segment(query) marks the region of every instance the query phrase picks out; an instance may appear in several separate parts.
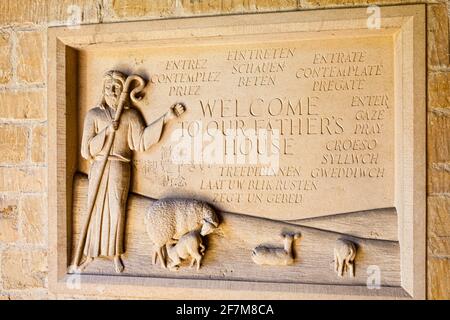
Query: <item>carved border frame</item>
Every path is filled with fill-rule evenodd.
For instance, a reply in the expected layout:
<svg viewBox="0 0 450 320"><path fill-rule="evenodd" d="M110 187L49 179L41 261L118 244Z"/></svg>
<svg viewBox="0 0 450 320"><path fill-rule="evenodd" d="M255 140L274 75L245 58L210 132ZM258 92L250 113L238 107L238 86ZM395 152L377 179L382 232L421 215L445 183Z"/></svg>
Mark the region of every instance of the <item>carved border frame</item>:
<svg viewBox="0 0 450 320"><path fill-rule="evenodd" d="M297 299L301 298L358 299L366 298L401 299L407 298L422 299L426 298L426 114L425 5L381 6L381 30L367 30L367 8L340 9L237 15L160 20L66 27L53 27L48 29L48 118L49 126L48 149L49 267L49 290L54 293L93 295L99 294L124 297L221 299L230 298L239 299L246 298ZM383 287L378 290L370 290L363 286L322 285L213 280L150 278L124 276L76 275L68 274L71 229L72 183L76 168L77 130L70 122L76 118L77 96L77 50L92 43L103 45L114 43L119 45L128 41L147 42L158 41L158 46L177 39L188 41L195 37L209 41L221 41L222 37L239 35L240 40L277 32L304 32L313 37L318 36L317 31L330 32L337 30L351 37L355 30L364 30L370 33L390 32L394 40L395 77L396 177L395 196L399 219L399 232L402 287Z"/></svg>

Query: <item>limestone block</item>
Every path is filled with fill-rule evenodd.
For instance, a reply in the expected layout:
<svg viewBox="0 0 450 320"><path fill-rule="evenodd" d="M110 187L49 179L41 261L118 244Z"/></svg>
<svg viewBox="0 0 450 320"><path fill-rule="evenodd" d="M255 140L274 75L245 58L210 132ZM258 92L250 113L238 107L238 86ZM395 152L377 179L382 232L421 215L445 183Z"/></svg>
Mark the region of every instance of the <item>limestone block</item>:
<svg viewBox="0 0 450 320"><path fill-rule="evenodd" d="M21 91L6 91L0 92L0 98L1 104L0 113L0 118L13 119L21 119L40 120L45 118L45 90L39 90L37 91L29 91L25 92Z"/></svg>
<svg viewBox="0 0 450 320"><path fill-rule="evenodd" d="M23 242L35 244L45 244L45 232L46 210L46 199L41 195L22 196L21 205L21 231L22 235L21 238Z"/></svg>
<svg viewBox="0 0 450 320"><path fill-rule="evenodd" d="M429 164L442 162L446 162L450 161L450 146L449 142L450 122L450 114L439 112L428 112L428 134L427 149L428 162Z"/></svg>
<svg viewBox="0 0 450 320"><path fill-rule="evenodd" d="M47 11L46 1L44 0L37 1L23 0L2 0L0 3L0 25L16 25L27 26L33 24L37 24L42 23L46 21Z"/></svg>
<svg viewBox="0 0 450 320"><path fill-rule="evenodd" d="M428 65L432 67L435 66L447 66L449 63L449 36L448 13L448 9L446 3L427 5L427 22L428 56Z"/></svg>
<svg viewBox="0 0 450 320"><path fill-rule="evenodd" d="M6 125L2 125L0 128L0 163L19 163L25 161L27 156L27 147L29 131L28 127L20 126Z"/></svg>
<svg viewBox="0 0 450 320"><path fill-rule="evenodd" d="M48 270L47 263L47 255L46 251L41 249L35 250L27 250L12 248L2 251L1 260L1 268L3 288L6 289L17 289L40 288L46 286L47 270Z"/></svg>
<svg viewBox="0 0 450 320"><path fill-rule="evenodd" d="M47 127L44 125L40 125L33 128L32 138L31 157L31 158L33 162L42 163L46 161L47 136Z"/></svg>
<svg viewBox="0 0 450 320"><path fill-rule="evenodd" d="M18 217L18 199L13 197L0 196L0 242L10 243L14 243L19 238Z"/></svg>
<svg viewBox="0 0 450 320"><path fill-rule="evenodd" d="M427 174L428 182L427 180L428 188L427 190L430 195L442 193L450 193L450 160L446 163L430 164Z"/></svg>
<svg viewBox="0 0 450 320"><path fill-rule="evenodd" d="M119 18L146 17L153 17L166 16L172 12L175 7L176 0L158 0L154 1L140 0L113 0L111 4L113 14Z"/></svg>
<svg viewBox="0 0 450 320"><path fill-rule="evenodd" d="M7 84L11 80L12 76L11 53L11 47L10 34L5 32L0 32L0 84Z"/></svg>
<svg viewBox="0 0 450 320"><path fill-rule="evenodd" d="M46 178L47 172L46 168L26 168L4 167L0 167L0 192L41 192L46 191L46 184L47 186Z"/></svg>
<svg viewBox="0 0 450 320"><path fill-rule="evenodd" d="M446 300L450 299L450 263L450 259L441 259L432 257L428 259L428 270L427 274L428 280L428 299L441 299Z"/></svg>
<svg viewBox="0 0 450 320"><path fill-rule="evenodd" d="M24 32L18 32L18 41L17 56L18 60L17 71L17 75L19 82L32 83L45 83L45 65L44 54L45 52L44 33L39 31L26 31Z"/></svg>
<svg viewBox="0 0 450 320"><path fill-rule="evenodd" d="M442 72L431 72L428 77L428 104L429 108L450 108L450 71Z"/></svg>

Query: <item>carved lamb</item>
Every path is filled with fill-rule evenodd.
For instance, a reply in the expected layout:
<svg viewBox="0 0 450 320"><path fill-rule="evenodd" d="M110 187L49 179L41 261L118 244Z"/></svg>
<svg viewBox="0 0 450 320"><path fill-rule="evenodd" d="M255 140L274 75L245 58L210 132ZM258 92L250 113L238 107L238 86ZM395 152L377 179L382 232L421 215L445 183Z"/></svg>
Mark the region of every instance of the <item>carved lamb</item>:
<svg viewBox="0 0 450 320"><path fill-rule="evenodd" d="M202 236L209 234L219 225L219 220L217 215L211 207L207 203L195 200L185 199L163 199L154 202L149 208L145 216L145 222L147 233L154 245L153 262L155 264L158 257L160 259L162 267L166 268L166 261L163 255L163 249L166 244L173 244L173 240L177 240L190 231L198 230Z"/></svg>
<svg viewBox="0 0 450 320"><path fill-rule="evenodd" d="M348 271L350 277L355 277L354 268L354 261L356 254L356 245L352 242L345 239L339 238L336 242L334 250L334 258L335 270L340 277L344 277L343 276L344 271Z"/></svg>
<svg viewBox="0 0 450 320"><path fill-rule="evenodd" d="M284 234L284 248L271 247L265 246L259 246L255 248L252 252L252 259L256 264L265 265L290 265L294 263L294 259L292 247L294 240L299 238L300 234Z"/></svg>
<svg viewBox="0 0 450 320"><path fill-rule="evenodd" d="M171 269L177 270L182 259L186 259L191 256L190 268L196 263L197 270L199 270L201 261L205 251L205 247L202 242L202 238L198 230L192 231L182 236L178 241L179 242L174 241L171 243L166 244L167 254L171 261L168 266Z"/></svg>

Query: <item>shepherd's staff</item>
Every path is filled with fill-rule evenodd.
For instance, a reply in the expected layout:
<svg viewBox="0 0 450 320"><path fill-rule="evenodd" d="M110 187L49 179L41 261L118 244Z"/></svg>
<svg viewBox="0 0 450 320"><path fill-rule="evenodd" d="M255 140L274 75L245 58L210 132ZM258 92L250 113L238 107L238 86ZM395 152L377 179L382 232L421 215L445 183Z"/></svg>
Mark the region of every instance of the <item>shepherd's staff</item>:
<svg viewBox="0 0 450 320"><path fill-rule="evenodd" d="M77 248L73 264L72 265L76 268L79 266L85 243L90 222L101 182L108 159L115 137L115 129L107 136L106 149L106 153L101 161L99 174L95 178L93 193L94 194L92 200L89 204L88 211L88 215L84 224ZM131 101L135 103L140 100L135 95L143 90L145 83L144 79L137 75L131 75L127 77L124 85L123 92L121 93L117 109L115 115L114 122L119 122L123 107L128 95L128 91L131 83L134 81L138 81L139 85L131 91L130 95Z"/></svg>

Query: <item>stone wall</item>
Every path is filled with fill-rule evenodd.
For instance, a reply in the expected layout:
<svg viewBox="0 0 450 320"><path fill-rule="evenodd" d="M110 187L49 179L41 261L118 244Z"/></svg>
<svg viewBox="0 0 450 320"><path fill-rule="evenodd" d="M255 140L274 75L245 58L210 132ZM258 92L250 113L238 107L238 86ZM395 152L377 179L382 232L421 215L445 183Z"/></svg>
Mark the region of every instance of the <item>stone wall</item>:
<svg viewBox="0 0 450 320"><path fill-rule="evenodd" d="M79 23L98 23L194 16L343 7L415 3L419 1L327 0L34 0L1 0L0 5L0 299L44 298L73 298L65 296L55 296L48 292L47 265L47 164L46 49L47 27L52 26ZM427 3L428 39L428 247L428 297L432 299L450 299L450 75L449 52L449 13L450 5L446 0L421 1Z"/></svg>

